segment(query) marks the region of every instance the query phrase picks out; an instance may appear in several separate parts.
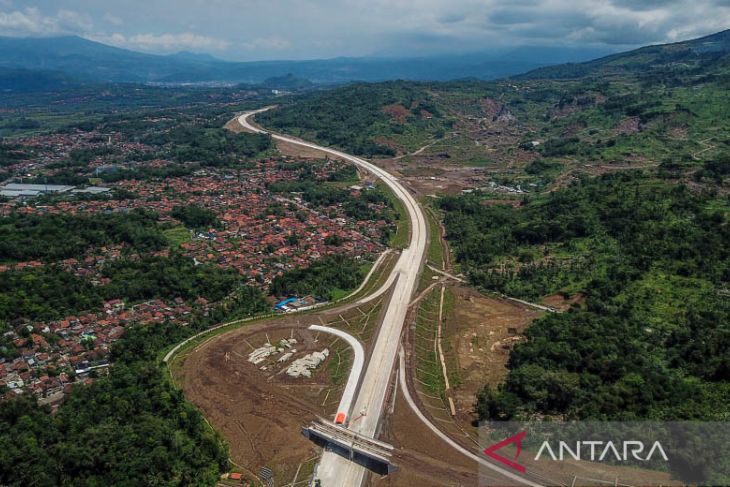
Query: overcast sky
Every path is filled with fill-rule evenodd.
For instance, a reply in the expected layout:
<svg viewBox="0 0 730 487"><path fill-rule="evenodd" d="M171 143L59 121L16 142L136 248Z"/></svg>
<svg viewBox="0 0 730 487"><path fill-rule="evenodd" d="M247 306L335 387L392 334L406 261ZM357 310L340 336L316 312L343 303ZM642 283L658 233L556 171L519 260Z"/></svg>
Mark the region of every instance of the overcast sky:
<svg viewBox="0 0 730 487"><path fill-rule="evenodd" d="M0 0L0 36L39 36L75 34L117 46L154 53L169 53L183 50L208 53L230 60L279 59L305 59L342 56L386 55L425 55L437 53L467 52L519 45L558 45L621 48L691 38L730 28L730 0L152 0Z"/></svg>

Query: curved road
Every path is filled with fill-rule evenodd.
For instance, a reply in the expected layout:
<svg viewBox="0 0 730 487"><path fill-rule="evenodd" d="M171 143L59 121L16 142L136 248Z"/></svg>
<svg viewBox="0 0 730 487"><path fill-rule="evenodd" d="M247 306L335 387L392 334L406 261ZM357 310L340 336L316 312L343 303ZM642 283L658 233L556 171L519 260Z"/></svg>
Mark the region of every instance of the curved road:
<svg viewBox="0 0 730 487"><path fill-rule="evenodd" d="M397 353L410 299L416 288L419 274L427 249L427 228L424 213L410 192L398 182L396 178L381 168L363 159L329 148L277 134L270 134L275 139L321 151L353 163L380 178L403 203L410 219L411 237L409 246L403 250L386 284L393 284L393 292L359 389L354 399L352 410L365 413L356 423L348 425L351 430L370 437L377 435L390 380L396 361ZM330 452L326 452L318 466L317 475L323 487L358 486L363 484L367 471L361 466ZM243 127L253 132L269 133L250 123L249 119L256 114L267 110L271 107L242 114L238 120Z"/></svg>
<svg viewBox="0 0 730 487"><path fill-rule="evenodd" d="M309 330L318 331L335 335L343 339L350 345L353 350L354 355L353 362L347 382L338 406L338 415L341 413L348 416L350 411L364 363L364 350L362 344L350 334L338 329L319 325L310 325Z"/></svg>
<svg viewBox="0 0 730 487"><path fill-rule="evenodd" d="M364 302L382 294L393 285L393 291L359 389L351 401L343 399L340 404L346 414L353 410L363 414L357 421L347 424L350 430L373 438L377 436L390 381L395 365L409 303L416 289L419 275L427 250L427 228L424 214L419 204L406 188L402 186L394 176L370 162L343 152L279 134L270 133L252 124L250 118L273 107L265 108L245 113L238 118L239 123L247 130L258 133L269 133L274 139L317 150L348 161L370 172L382 180L403 203L410 219L411 237L409 246L403 250L387 281L374 293L357 302ZM358 487L364 484L367 472L365 468L330 451L325 451L315 473L322 487ZM505 470L460 447L456 449L476 460L481 465L504 474ZM456 445L426 419L411 400L411 405L424 423L428 426L442 439L451 445ZM537 485L518 477L518 480L528 485ZM346 391L346 396L353 378L352 373ZM326 329L329 333L335 330Z"/></svg>

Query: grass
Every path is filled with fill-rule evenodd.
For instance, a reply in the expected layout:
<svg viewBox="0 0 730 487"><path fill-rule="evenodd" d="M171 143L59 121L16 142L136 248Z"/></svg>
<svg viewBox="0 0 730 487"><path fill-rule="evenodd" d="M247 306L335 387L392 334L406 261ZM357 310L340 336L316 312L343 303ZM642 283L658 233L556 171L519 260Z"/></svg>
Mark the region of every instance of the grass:
<svg viewBox="0 0 730 487"><path fill-rule="evenodd" d="M170 243L171 247L177 247L192 240L190 233L190 231L183 226L176 226L163 230L163 233Z"/></svg>
<svg viewBox="0 0 730 487"><path fill-rule="evenodd" d="M337 301L345 297L349 294L350 291L345 290L338 288L336 288L331 291L332 301Z"/></svg>
<svg viewBox="0 0 730 487"><path fill-rule="evenodd" d="M437 280L432 278L440 276L428 267L423 267L419 281L416 289L416 293L418 294L425 290L428 286L432 284Z"/></svg>
<svg viewBox="0 0 730 487"><path fill-rule="evenodd" d="M450 340L446 339L442 339L442 347L446 363L447 373L451 388L457 388L461 383L461 379L458 355L455 350L452 350ZM448 322L447 318L451 313L455 305L456 298L454 293L451 288L447 287L444 296L443 314L442 337L448 336L446 329Z"/></svg>
<svg viewBox="0 0 730 487"><path fill-rule="evenodd" d="M335 355L334 359L329 361L327 366L331 381L334 386L338 386L346 381L350 370L349 364L350 360L350 356L349 347L345 347L345 348L335 351Z"/></svg>
<svg viewBox="0 0 730 487"><path fill-rule="evenodd" d="M416 377L420 385L429 393L444 398L445 384L440 363L433 344L438 331L438 313L440 293L433 289L419 304L416 320L415 335L416 363Z"/></svg>
<svg viewBox="0 0 730 487"><path fill-rule="evenodd" d="M445 249L442 241L440 237L440 227L436 216L433 209L429 208L426 208L426 216L429 228L429 243L427 253L427 257L429 262L438 268L442 268Z"/></svg>
<svg viewBox="0 0 730 487"><path fill-rule="evenodd" d="M492 165L496 162L481 156L476 156L465 161L465 165L475 167L484 167Z"/></svg>
<svg viewBox="0 0 730 487"><path fill-rule="evenodd" d="M398 249L403 249L409 246L410 238L410 223L407 212L403 204L392 192L385 184L380 183L379 186L384 192L398 214L398 223L397 221L396 231L390 239L389 244L390 247Z"/></svg>

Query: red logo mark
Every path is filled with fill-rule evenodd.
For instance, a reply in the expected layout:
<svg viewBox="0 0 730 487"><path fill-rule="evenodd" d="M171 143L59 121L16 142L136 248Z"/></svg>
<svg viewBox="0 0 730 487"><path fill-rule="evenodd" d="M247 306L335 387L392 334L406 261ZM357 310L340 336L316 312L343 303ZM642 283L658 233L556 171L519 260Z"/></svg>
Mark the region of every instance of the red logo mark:
<svg viewBox="0 0 730 487"><path fill-rule="evenodd" d="M521 440L526 436L526 432L523 431L515 435L499 442L491 446L484 450L484 454L496 460L501 463L514 469L522 473L526 473L526 468L516 462L522 450ZM515 443L517 450L516 454L512 460L504 457L494 452L512 443Z"/></svg>

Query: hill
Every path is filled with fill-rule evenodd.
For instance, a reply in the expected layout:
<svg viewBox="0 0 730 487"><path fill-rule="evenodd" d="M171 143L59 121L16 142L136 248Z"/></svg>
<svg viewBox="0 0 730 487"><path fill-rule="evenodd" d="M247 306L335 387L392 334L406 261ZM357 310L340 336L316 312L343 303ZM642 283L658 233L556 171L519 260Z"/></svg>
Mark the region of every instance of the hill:
<svg viewBox="0 0 730 487"><path fill-rule="evenodd" d="M272 77L265 80L262 84L263 87L271 89L279 90L296 91L311 88L315 84L306 79L297 77L290 73L285 76Z"/></svg>
<svg viewBox="0 0 730 487"><path fill-rule="evenodd" d="M572 79L586 77L601 77L634 74L662 72L668 74L690 74L713 67L727 68L729 64L728 57L730 50L730 29L718 33L696 39L668 44L648 46L627 52L615 54L582 63L570 63L540 68L515 77L515 79Z"/></svg>
<svg viewBox="0 0 730 487"><path fill-rule="evenodd" d="M6 68L0 68L0 92L16 92L55 91L66 89L77 88L82 84L79 80L60 72L50 71L18 69Z"/></svg>
<svg viewBox="0 0 730 487"><path fill-rule="evenodd" d="M602 58L586 63L551 67L503 81L464 80L447 83L395 82L351 85L302 97L259 116L265 125L368 156L409 153L429 144L424 157L430 154L444 163L474 165L525 163L539 157L544 161L531 169L532 174L508 177L513 184L542 186L560 171L546 169L562 167L568 172L582 163L605 164L663 165L664 169L697 165L723 153L729 136L727 83L730 78L728 55L730 30L700 39L667 45L651 46ZM343 107L347 107L347 117L343 117Z"/></svg>

